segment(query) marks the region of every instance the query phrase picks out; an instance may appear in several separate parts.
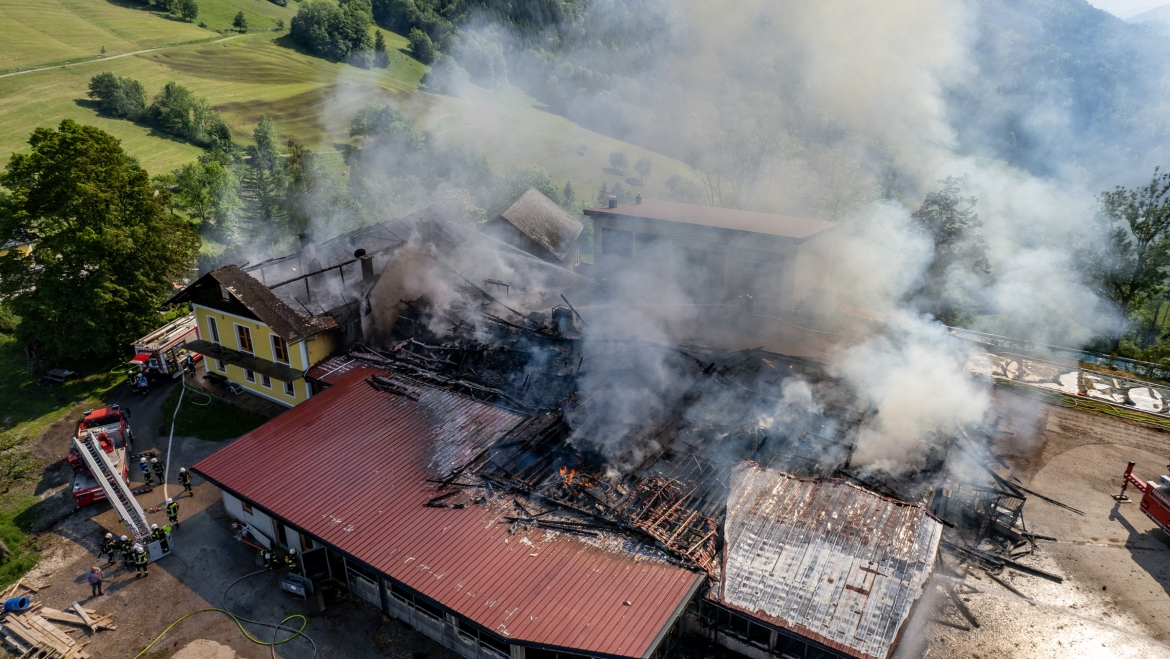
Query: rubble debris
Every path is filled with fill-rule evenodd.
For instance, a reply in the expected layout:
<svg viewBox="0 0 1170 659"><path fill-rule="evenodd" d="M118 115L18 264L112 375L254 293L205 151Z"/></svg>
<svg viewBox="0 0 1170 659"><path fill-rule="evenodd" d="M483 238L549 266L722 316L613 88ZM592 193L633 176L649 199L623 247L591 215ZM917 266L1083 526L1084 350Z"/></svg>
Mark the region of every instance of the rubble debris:
<svg viewBox="0 0 1170 659"><path fill-rule="evenodd" d="M35 604L29 609L20 613L6 612L0 620L0 631L6 644L16 650L17 655L23 657L36 657L40 659L89 659L89 655L82 650L85 643L80 643L58 627L43 615L39 604Z"/></svg>

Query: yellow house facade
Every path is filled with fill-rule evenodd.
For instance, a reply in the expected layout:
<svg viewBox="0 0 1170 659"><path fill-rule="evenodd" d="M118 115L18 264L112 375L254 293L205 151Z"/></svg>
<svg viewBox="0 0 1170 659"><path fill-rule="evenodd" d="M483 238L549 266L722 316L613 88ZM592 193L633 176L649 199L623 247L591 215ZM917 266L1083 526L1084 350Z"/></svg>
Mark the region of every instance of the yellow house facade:
<svg viewBox="0 0 1170 659"><path fill-rule="evenodd" d="M327 358L340 347L336 322L328 316L308 316L293 309L258 281L236 266L227 266L206 274L173 298L171 302L190 302L196 318L200 339L187 347L204 354L204 364L208 374L218 374L253 394L290 407L312 397L312 386L303 376L311 367Z"/></svg>

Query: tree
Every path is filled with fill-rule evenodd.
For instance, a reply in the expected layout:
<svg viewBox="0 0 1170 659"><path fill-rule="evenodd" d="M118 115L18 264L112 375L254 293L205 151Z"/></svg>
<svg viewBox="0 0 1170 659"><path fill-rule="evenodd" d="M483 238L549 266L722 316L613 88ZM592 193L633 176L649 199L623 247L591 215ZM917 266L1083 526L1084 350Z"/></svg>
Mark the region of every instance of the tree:
<svg viewBox="0 0 1170 659"><path fill-rule="evenodd" d="M430 70L426 73L422 81L429 91L460 97L470 83L468 73L456 61L453 57L439 53Z"/></svg>
<svg viewBox="0 0 1170 659"><path fill-rule="evenodd" d="M185 20L192 23L197 17L199 12L199 7L196 0L177 0L175 9L176 8L180 16Z"/></svg>
<svg viewBox="0 0 1170 659"><path fill-rule="evenodd" d="M206 233L213 229L223 229L230 221L230 217L238 202L236 190L237 185L231 169L214 160L190 162L167 175L158 177L157 181L170 190L174 207L194 219L199 220L201 233Z"/></svg>
<svg viewBox="0 0 1170 659"><path fill-rule="evenodd" d="M99 110L104 114L114 117L135 120L143 117L146 107L146 94L142 85L136 80L114 76L112 72L104 72L91 78L87 94L89 98L94 99L98 102Z"/></svg>
<svg viewBox="0 0 1170 659"><path fill-rule="evenodd" d="M615 151L610 153L609 160L612 168L620 172L624 171L627 166L628 166L629 162L627 155L623 152L619 151Z"/></svg>
<svg viewBox="0 0 1170 659"><path fill-rule="evenodd" d="M369 3L364 0L348 0L339 5L325 0L313 0L302 5L291 22L290 35L294 42L310 50L316 55L339 61L347 61L356 56L355 61L366 59L365 55L372 51L374 40L369 32L372 16Z"/></svg>
<svg viewBox="0 0 1170 659"><path fill-rule="evenodd" d="M378 68L388 68L389 60L384 36L381 30L377 30L374 42L374 66Z"/></svg>
<svg viewBox="0 0 1170 659"><path fill-rule="evenodd" d="M248 23L241 9L234 18L232 24L235 29L242 33L246 33L248 30Z"/></svg>
<svg viewBox="0 0 1170 659"><path fill-rule="evenodd" d="M271 171L275 166L279 155L278 138L274 121L266 115L261 115L253 134L255 147L249 150L255 161L255 165Z"/></svg>
<svg viewBox="0 0 1170 659"><path fill-rule="evenodd" d="M922 311L929 313L946 325L959 325L968 320L973 309L973 302L963 282L984 277L990 273L990 264L987 257L988 247L980 232L982 224L974 210L977 198L960 196L960 187L966 178L949 177L939 182L943 185L939 191L927 193L921 207L911 215L915 228L933 244L933 257L924 274L922 285L908 296Z"/></svg>
<svg viewBox="0 0 1170 659"><path fill-rule="evenodd" d="M575 196L575 192L570 182L567 181L562 192L562 199L565 206L570 206L574 204L576 200Z"/></svg>
<svg viewBox="0 0 1170 659"><path fill-rule="evenodd" d="M436 49L429 35L418 28L413 28L410 32L408 37L410 44L411 51L418 60L424 64L430 64L436 60Z"/></svg>
<svg viewBox="0 0 1170 659"><path fill-rule="evenodd" d="M1170 173L1162 173L1156 168L1150 183L1132 190L1119 186L1098 196L1098 210L1095 216L1094 231L1084 237L1076 253L1078 265L1086 282L1112 309L1112 319L1106 335L1111 352L1116 352L1127 326L1130 314L1147 301L1165 291L1167 274L1170 269Z"/></svg>
<svg viewBox="0 0 1170 659"><path fill-rule="evenodd" d="M607 185L604 181L600 189L597 196L597 202L598 206L607 206L608 204L609 191L608 190Z"/></svg>
<svg viewBox="0 0 1170 659"><path fill-rule="evenodd" d="M639 180L644 183L651 173L652 167L652 161L647 157L643 157L638 159L634 166L634 170L638 173L640 178Z"/></svg>
<svg viewBox="0 0 1170 659"><path fill-rule="evenodd" d="M195 97L188 89L172 81L167 83L162 90L154 97L150 109L154 123L163 131L180 137L189 138L193 133L193 125L192 110L195 103Z"/></svg>
<svg viewBox="0 0 1170 659"><path fill-rule="evenodd" d="M616 198L617 203L622 204L634 202L634 195L631 191L627 190L621 186L620 182L616 182L609 192L609 195Z"/></svg>
<svg viewBox="0 0 1170 659"><path fill-rule="evenodd" d="M285 27L285 24L283 19L277 19L276 24L275 26L278 31L283 31Z"/></svg>
<svg viewBox="0 0 1170 659"><path fill-rule="evenodd" d="M16 333L21 341L64 355L87 353L108 357L124 352L130 342L158 326L158 306L173 292L175 284L188 277L200 240L190 223L167 212L170 194L153 189L147 173L122 149L118 140L104 131L66 119L55 129L37 128L30 137L31 152L12 155L0 181L11 194L0 215L0 244L14 239L34 241L33 250L27 258L15 250L0 258L0 294L21 318Z"/></svg>

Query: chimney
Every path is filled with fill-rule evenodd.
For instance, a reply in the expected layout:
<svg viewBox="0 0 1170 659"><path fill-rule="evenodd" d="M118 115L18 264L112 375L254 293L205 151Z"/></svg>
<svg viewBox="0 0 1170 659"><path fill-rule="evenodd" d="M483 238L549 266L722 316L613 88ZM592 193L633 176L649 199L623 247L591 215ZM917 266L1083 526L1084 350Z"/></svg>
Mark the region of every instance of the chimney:
<svg viewBox="0 0 1170 659"><path fill-rule="evenodd" d="M642 204L642 197L640 193L638 193L635 198L635 203L639 205Z"/></svg>
<svg viewBox="0 0 1170 659"><path fill-rule="evenodd" d="M608 199L608 208L617 208L617 200L616 196L610 195Z"/></svg>
<svg viewBox="0 0 1170 659"><path fill-rule="evenodd" d="M372 260L372 256L368 255L365 249L359 249L354 252L354 256L360 261L363 282L368 285L372 285L374 278L374 273Z"/></svg>

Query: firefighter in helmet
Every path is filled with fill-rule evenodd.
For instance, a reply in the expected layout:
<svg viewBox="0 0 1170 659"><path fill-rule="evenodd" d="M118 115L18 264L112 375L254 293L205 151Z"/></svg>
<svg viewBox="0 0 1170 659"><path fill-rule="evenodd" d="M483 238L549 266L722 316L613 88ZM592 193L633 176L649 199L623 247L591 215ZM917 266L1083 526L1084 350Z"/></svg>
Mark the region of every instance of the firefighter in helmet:
<svg viewBox="0 0 1170 659"><path fill-rule="evenodd" d="M134 555L133 551L134 543L130 541L126 535L122 535L120 539L120 544L119 549L122 555L122 561L124 566L129 567L134 561Z"/></svg>
<svg viewBox="0 0 1170 659"><path fill-rule="evenodd" d="M118 542L112 533L107 532L104 537L99 550L99 558L103 553L107 556L109 564L115 563L117 559L115 554L117 550Z"/></svg>
<svg viewBox="0 0 1170 659"><path fill-rule="evenodd" d="M168 520L176 529L179 527L178 516L178 512L179 504L169 497L166 500L166 512Z"/></svg>
<svg viewBox="0 0 1170 659"><path fill-rule="evenodd" d="M273 553L268 549L266 548L261 550L261 556L264 569L272 569L275 565L275 558Z"/></svg>
<svg viewBox="0 0 1170 659"><path fill-rule="evenodd" d="M165 463L155 458L151 458L150 462L153 470L158 479L160 485L165 484Z"/></svg>
<svg viewBox="0 0 1170 659"><path fill-rule="evenodd" d="M295 548L290 548L289 553L284 558L285 566L290 574L300 574L300 567L297 558L297 553Z"/></svg>
<svg viewBox="0 0 1170 659"><path fill-rule="evenodd" d="M146 394L148 391L149 386L149 382L145 373L139 372L136 377L136 382L139 393Z"/></svg>
<svg viewBox="0 0 1170 659"><path fill-rule="evenodd" d="M148 576L148 572L149 558L144 547L140 544L134 544L133 548L134 554L134 560L136 571L136 577L143 577Z"/></svg>
<svg viewBox="0 0 1170 659"><path fill-rule="evenodd" d="M153 480L150 468L146 458L144 457L139 460L139 467L143 475L145 484L148 488L153 485Z"/></svg>
<svg viewBox="0 0 1170 659"><path fill-rule="evenodd" d="M169 551L169 544L167 534L164 530L159 528L157 524L151 524L151 535L152 539L160 543L160 547L164 553Z"/></svg>
<svg viewBox="0 0 1170 659"><path fill-rule="evenodd" d="M180 485L182 485L185 491L189 496L193 496L192 484L190 472L187 471L185 467L181 467L178 476L178 481Z"/></svg>

